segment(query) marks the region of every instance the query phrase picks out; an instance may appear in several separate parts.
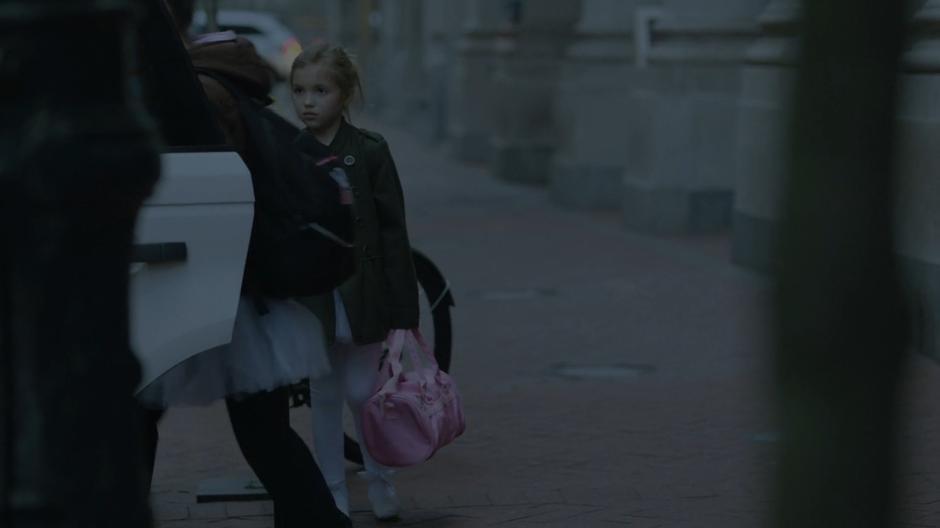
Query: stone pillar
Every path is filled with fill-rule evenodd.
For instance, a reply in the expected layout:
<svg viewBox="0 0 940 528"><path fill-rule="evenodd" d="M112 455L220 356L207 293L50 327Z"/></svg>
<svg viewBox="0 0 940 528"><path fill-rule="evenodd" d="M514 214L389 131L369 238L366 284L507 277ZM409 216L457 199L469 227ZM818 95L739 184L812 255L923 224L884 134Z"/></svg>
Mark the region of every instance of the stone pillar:
<svg viewBox="0 0 940 528"><path fill-rule="evenodd" d="M325 28L323 32L303 45L308 46L314 42L323 39L334 45L342 46L352 53L355 61L360 67L365 100L365 105L354 103L351 109L354 123L362 110L371 111L378 81L382 73L377 71L377 66L382 64L382 58L375 50L381 45L378 27L381 21L381 15L377 5L377 0L319 0L311 5L304 3L306 8L295 5L294 9L305 9L309 13L320 13L321 19L317 22Z"/></svg>
<svg viewBox="0 0 940 528"><path fill-rule="evenodd" d="M288 24L303 47L307 47L317 40L328 38L328 34L332 29L331 19L335 16L328 12L336 9L338 4L332 0L316 0L311 2L299 3L288 3L279 13Z"/></svg>
<svg viewBox="0 0 940 528"><path fill-rule="evenodd" d="M425 89L425 77L423 69L423 0L385 0L379 3L380 22L375 51L375 60L370 63L370 70L374 75L367 94L370 109L383 115L385 119L398 124L406 124L424 105Z"/></svg>
<svg viewBox="0 0 940 528"><path fill-rule="evenodd" d="M519 3L518 34L511 44L501 49L495 82L497 119L492 145L494 150L491 164L494 175L499 179L524 183L547 184L560 132L554 110L560 77L563 54L572 38L574 26L580 16L581 0L539 0Z"/></svg>
<svg viewBox="0 0 940 528"><path fill-rule="evenodd" d="M770 271L772 244L786 161L784 149L786 145L785 130L791 97L791 88L795 79L798 4L797 0L772 0L758 19L761 29L761 36L748 52L744 69L742 91L738 106L738 117L735 194L732 249L734 261L741 265L764 271Z"/></svg>
<svg viewBox="0 0 940 528"><path fill-rule="evenodd" d="M733 200L737 101L741 88L741 66L748 48L757 36L757 26L754 21L765 0L733 0L718 4L691 0L663 0L662 18L654 26L648 73L641 77L635 92L635 103L650 113L648 136L626 147L628 154L623 193L623 219L628 228L655 234L705 233L720 231L730 226Z"/></svg>
<svg viewBox="0 0 940 528"><path fill-rule="evenodd" d="M913 24L913 44L906 56L904 65L902 109L899 116L899 152L901 185L899 190L897 207L900 225L898 240L898 250L916 288L921 296L925 329L937 328L940 323L940 217L940 189L937 178L940 173L940 158L937 153L940 142L940 110L936 103L940 97L940 0L928 0L915 14ZM922 333L921 347L930 355L940 358L940 344L934 331Z"/></svg>
<svg viewBox="0 0 940 528"><path fill-rule="evenodd" d="M322 5L325 21L326 34L324 36L332 43L348 47L354 47L358 44L357 39L357 22L359 7L359 1L339 0L323 0Z"/></svg>
<svg viewBox="0 0 940 528"><path fill-rule="evenodd" d="M501 95L494 85L498 49L504 46L514 32L503 0L468 0L466 19L461 36L456 45L457 60L451 84L452 88L449 100L450 116L449 133L454 155L462 161L483 162L492 159L492 147L490 141L496 122L495 102Z"/></svg>
<svg viewBox="0 0 940 528"><path fill-rule="evenodd" d="M551 172L550 192L554 201L564 206L587 209L619 209L622 201L622 180L626 160L624 156L624 142L646 131L637 129L636 108L632 103L631 91L636 81L634 30L637 7L655 5L655 0L583 0L581 19L575 29L574 41L565 54L556 108L561 140Z"/></svg>
<svg viewBox="0 0 940 528"><path fill-rule="evenodd" d="M432 143L438 143L448 139L451 121L450 96L453 89L452 82L455 72L454 66L457 61L457 51L462 25L465 20L466 2L448 3L431 1L424 3L424 38L423 70L425 74L426 83L424 88L426 105L422 134Z"/></svg>

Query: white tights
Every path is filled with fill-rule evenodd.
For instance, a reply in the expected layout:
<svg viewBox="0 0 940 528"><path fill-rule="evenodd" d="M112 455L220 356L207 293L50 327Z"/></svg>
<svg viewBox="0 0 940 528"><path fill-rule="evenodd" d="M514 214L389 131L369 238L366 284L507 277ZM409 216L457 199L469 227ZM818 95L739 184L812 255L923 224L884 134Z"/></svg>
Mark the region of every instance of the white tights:
<svg viewBox="0 0 940 528"><path fill-rule="evenodd" d="M362 438L360 417L363 403L372 395L378 375L378 368L383 346L381 342L360 346L347 342L338 342L330 349L329 354L332 370L330 374L310 381L310 395L314 445L319 466L326 481L337 500L337 506L341 508L340 502L346 502L345 467L343 448L343 402L348 403L354 419L357 440ZM391 471L375 462L360 441L365 469L368 476L386 480L390 477Z"/></svg>

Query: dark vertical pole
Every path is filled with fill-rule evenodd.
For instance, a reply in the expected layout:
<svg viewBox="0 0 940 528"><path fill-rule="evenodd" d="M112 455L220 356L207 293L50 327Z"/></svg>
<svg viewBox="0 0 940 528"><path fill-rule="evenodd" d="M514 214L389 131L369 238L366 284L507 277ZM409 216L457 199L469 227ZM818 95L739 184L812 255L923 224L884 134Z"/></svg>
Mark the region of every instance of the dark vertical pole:
<svg viewBox="0 0 940 528"><path fill-rule="evenodd" d="M136 214L160 172L153 138L129 94L128 63L132 55L132 28L135 0L18 0L0 4L0 260L0 337L3 387L2 428L3 463L2 484L3 527L146 526L150 524L139 437L141 430L133 395L140 368L129 347L127 298L128 258Z"/></svg>
<svg viewBox="0 0 940 528"><path fill-rule="evenodd" d="M206 0L206 22L207 20L206 28L207 32L214 32L219 31L218 18L218 0Z"/></svg>
<svg viewBox="0 0 940 528"><path fill-rule="evenodd" d="M894 524L894 470L899 379L907 341L905 308L894 251L894 192L895 116L898 88L898 69L907 12L903 1L803 0L802 46L790 140L789 178L786 185L776 278L777 378L782 439L777 475L776 526L789 528L882 527Z"/></svg>

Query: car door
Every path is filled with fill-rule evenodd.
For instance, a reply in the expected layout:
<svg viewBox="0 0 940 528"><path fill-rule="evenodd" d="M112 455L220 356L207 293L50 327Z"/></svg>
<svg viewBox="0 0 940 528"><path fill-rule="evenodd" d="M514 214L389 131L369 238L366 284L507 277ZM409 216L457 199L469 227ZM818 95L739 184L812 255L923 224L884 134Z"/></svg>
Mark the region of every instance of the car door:
<svg viewBox="0 0 940 528"><path fill-rule="evenodd" d="M193 152L168 152L162 155L162 175L156 191L143 207L139 216L132 256L130 294L132 344L143 368L143 386L192 355L230 341L240 291L253 214L253 197L250 176L240 157L233 151L197 151Z"/></svg>
<svg viewBox="0 0 940 528"><path fill-rule="evenodd" d="M164 145L160 181L138 217L130 268L131 344L143 368L141 388L189 357L230 341L241 285L253 214L253 195L250 175L239 154L225 144L182 44L158 3L151 3L156 12L141 25L137 86Z"/></svg>

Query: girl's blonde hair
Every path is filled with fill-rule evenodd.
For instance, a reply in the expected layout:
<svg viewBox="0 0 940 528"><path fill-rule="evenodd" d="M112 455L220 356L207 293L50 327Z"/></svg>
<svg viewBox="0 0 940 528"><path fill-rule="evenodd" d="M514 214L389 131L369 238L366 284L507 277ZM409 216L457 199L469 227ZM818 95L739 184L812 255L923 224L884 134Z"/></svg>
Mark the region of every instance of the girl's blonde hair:
<svg viewBox="0 0 940 528"><path fill-rule="evenodd" d="M341 47L332 45L324 42L303 50L295 59L292 64L289 80L292 85L294 73L301 68L314 65L322 65L328 68L332 73L335 81L344 99L344 109L348 110L348 106L356 94L363 98L359 69L355 63L351 54Z"/></svg>

